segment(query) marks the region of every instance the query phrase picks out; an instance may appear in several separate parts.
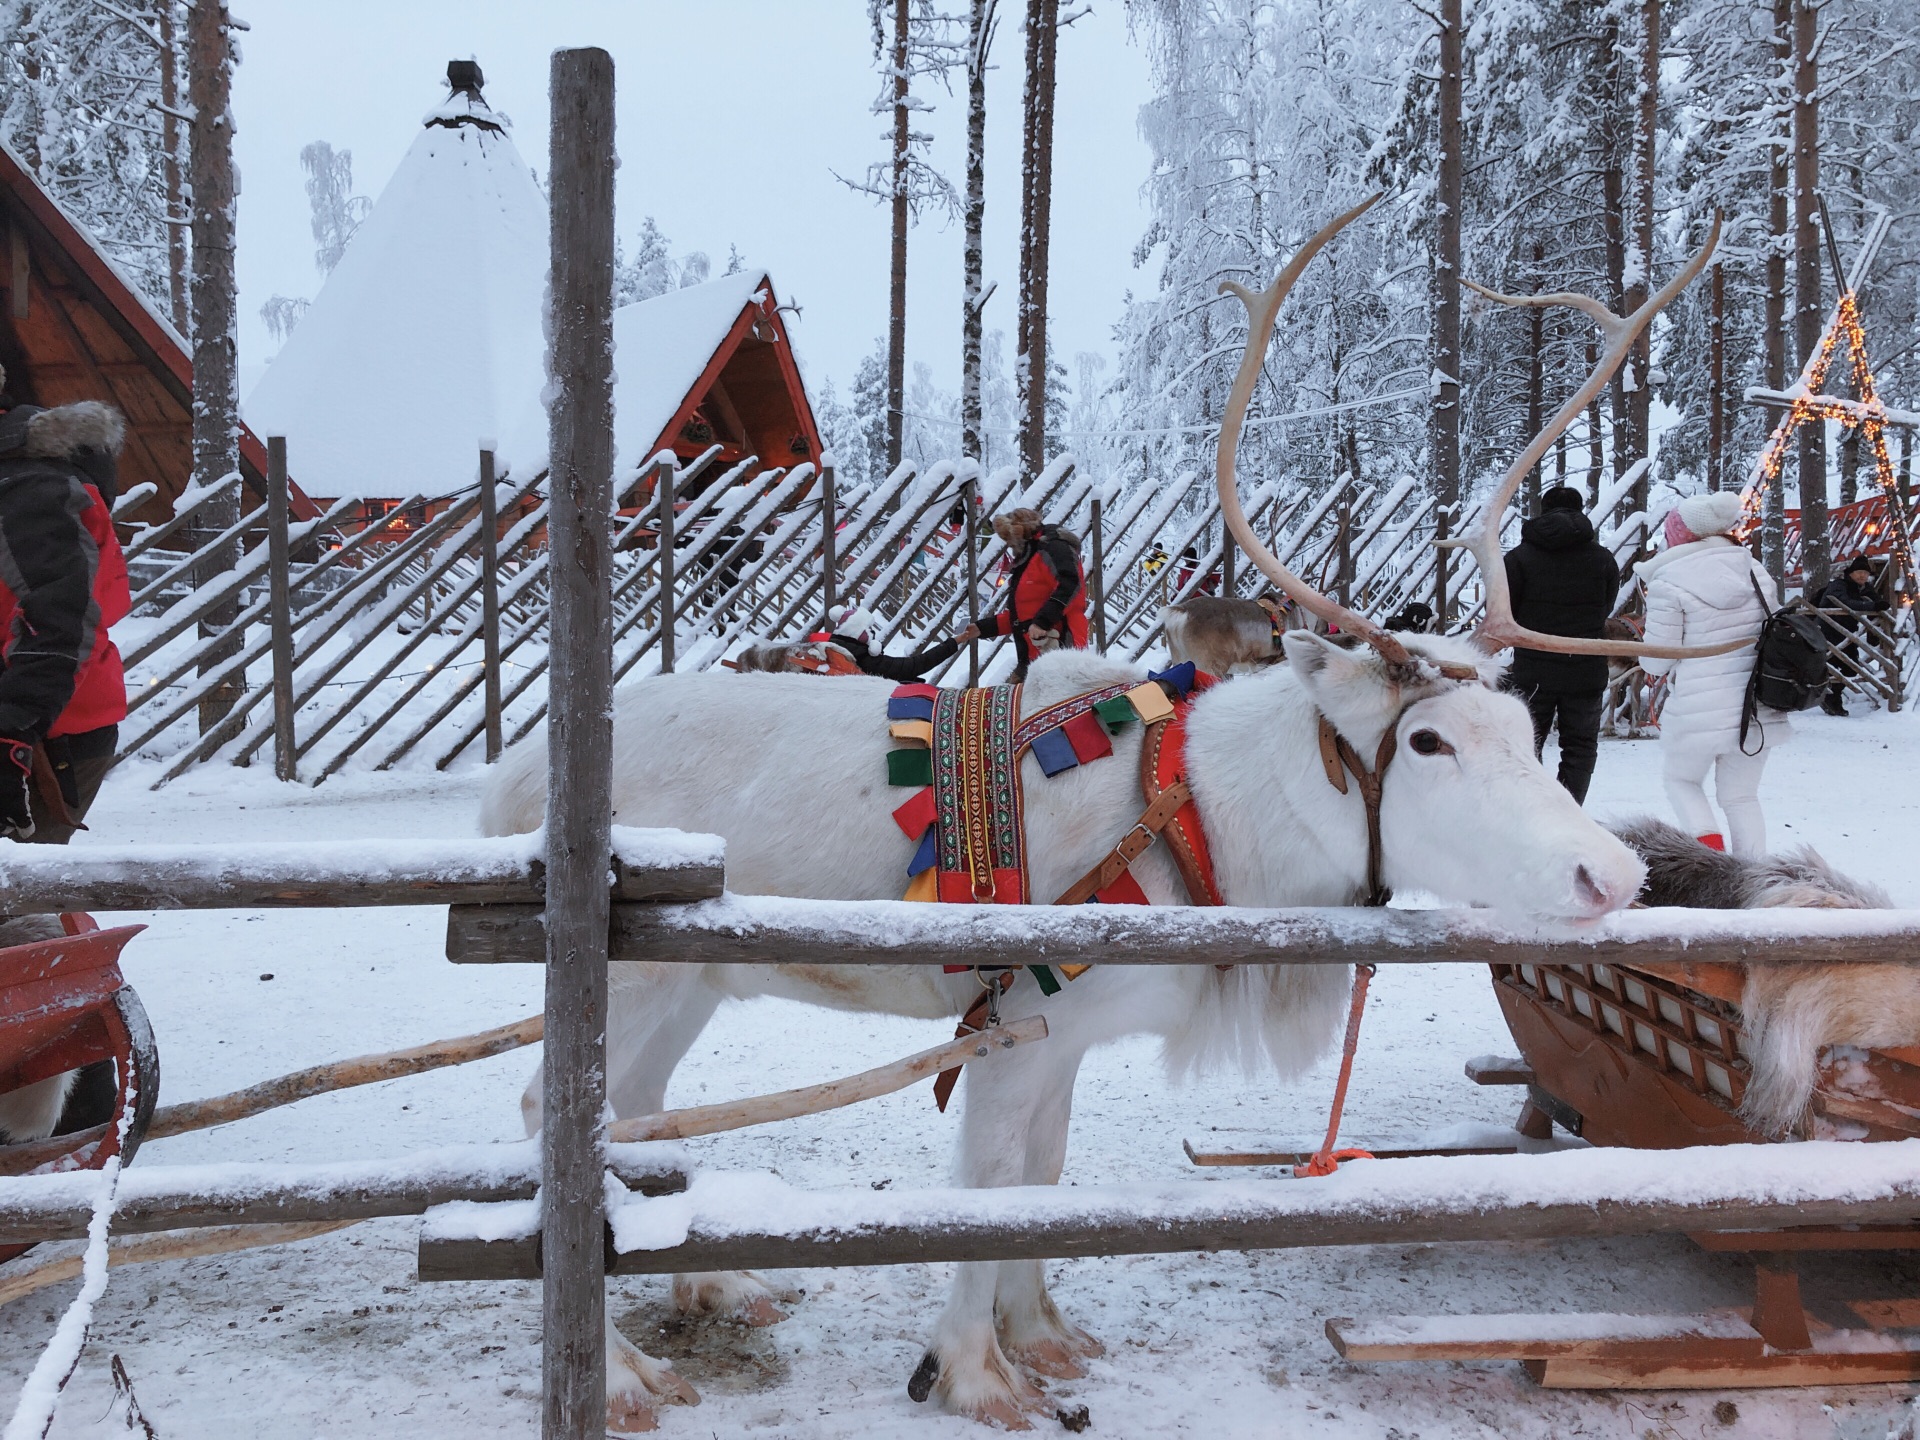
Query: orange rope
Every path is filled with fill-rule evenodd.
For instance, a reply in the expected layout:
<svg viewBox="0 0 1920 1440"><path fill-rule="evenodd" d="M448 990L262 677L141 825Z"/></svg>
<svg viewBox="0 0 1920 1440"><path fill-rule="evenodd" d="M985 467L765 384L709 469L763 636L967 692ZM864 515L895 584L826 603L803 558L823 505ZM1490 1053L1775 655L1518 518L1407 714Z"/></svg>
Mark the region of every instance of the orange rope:
<svg viewBox="0 0 1920 1440"><path fill-rule="evenodd" d="M1349 1018L1344 1043L1343 1056L1332 1104L1326 1136L1322 1146L1306 1164L1294 1166L1294 1178L1320 1177L1334 1173L1340 1163L1346 1160L1375 1157L1363 1149L1334 1150L1358 1042L1361 1023L1368 988L1375 969L1370 963L1356 966Z"/></svg>

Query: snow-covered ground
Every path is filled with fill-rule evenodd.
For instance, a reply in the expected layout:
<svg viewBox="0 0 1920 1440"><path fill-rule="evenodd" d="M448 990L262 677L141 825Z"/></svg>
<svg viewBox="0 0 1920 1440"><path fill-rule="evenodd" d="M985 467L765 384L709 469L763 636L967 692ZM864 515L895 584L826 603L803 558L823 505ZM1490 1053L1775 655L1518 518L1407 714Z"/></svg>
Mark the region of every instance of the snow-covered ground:
<svg viewBox="0 0 1920 1440"><path fill-rule="evenodd" d="M1094 1434L1346 1437L1829 1437L1882 1440L1908 1422L1909 1387L1671 1394L1542 1392L1513 1364L1354 1367L1336 1358L1321 1330L1330 1315L1577 1309L1669 1313L1745 1303L1751 1271L1675 1238L1132 1257L1052 1264L1056 1299L1109 1347L1085 1380L1053 1386L1063 1405L1088 1405ZM415 1220L375 1221L290 1248L116 1270L53 1433L65 1437L126 1434L109 1369L117 1357L159 1437L529 1436L538 1430L539 1296L533 1283L420 1285L414 1277ZM125 959L158 1033L170 1101L224 1091L307 1064L476 1030L536 1011L541 977L534 967L451 967L442 956L442 909L157 915ZM693 1380L705 1403L663 1413L664 1436L974 1436L977 1427L911 1403L904 1390L946 1290L947 1266L782 1275L805 1294L786 1323L763 1331L677 1320L663 1279L614 1280L610 1304L624 1331ZM315 790L217 766L150 794L150 765L117 772L79 843L471 834L478 775L347 775ZM1516 1092L1474 1088L1460 1072L1465 1057L1512 1050L1482 968L1386 967L1374 987L1344 1133L1367 1139L1512 1118ZM1068 1182L1198 1179L1180 1149L1184 1136L1316 1134L1332 1088L1330 1063L1293 1087L1231 1074L1177 1087L1163 1078L1153 1044L1132 1041L1092 1055L1081 1076ZM1920 732L1907 716L1834 720L1814 714L1773 761L1764 791L1776 845L1810 842L1842 867L1920 906L1910 860L1920 839L1920 771L1906 766ZM518 1052L475 1065L317 1099L240 1124L150 1145L141 1161L348 1159L520 1135L517 1100L532 1060ZM839 1015L766 1000L724 1009L675 1077L671 1103L696 1103L808 1082L900 1056L950 1034L942 1024ZM847 1111L690 1144L701 1164L772 1171L795 1185L916 1186L944 1182L956 1120L936 1114L925 1086ZM1591 804L1602 817L1664 811L1655 742L1606 743ZM11 1397L72 1294L71 1283L0 1310L0 1393ZM1913 1294L1920 1268L1903 1256L1809 1262L1809 1295Z"/></svg>

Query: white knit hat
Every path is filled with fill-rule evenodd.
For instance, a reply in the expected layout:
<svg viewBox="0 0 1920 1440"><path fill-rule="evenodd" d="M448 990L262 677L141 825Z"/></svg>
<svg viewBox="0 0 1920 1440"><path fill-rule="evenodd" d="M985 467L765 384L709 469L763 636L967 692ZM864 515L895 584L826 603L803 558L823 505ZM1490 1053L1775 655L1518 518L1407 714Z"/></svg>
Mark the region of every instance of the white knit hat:
<svg viewBox="0 0 1920 1440"><path fill-rule="evenodd" d="M834 621L833 633L865 641L869 640L879 622L872 612L860 605L848 605L840 609Z"/></svg>
<svg viewBox="0 0 1920 1440"><path fill-rule="evenodd" d="M1744 512L1740 495L1732 491L1719 491L1689 496L1680 502L1678 509L1682 522L1697 538L1726 534L1737 526Z"/></svg>

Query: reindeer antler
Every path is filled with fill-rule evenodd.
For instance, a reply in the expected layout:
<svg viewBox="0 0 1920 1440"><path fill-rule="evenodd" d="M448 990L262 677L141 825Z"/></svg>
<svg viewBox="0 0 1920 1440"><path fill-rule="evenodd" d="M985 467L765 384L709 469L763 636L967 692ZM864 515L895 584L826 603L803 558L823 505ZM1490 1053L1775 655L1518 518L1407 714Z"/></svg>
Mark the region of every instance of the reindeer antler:
<svg viewBox="0 0 1920 1440"><path fill-rule="evenodd" d="M1441 548L1469 548L1479 565L1485 592L1485 613L1477 636L1493 650L1514 646L1551 653L1631 656L1682 659L1730 652L1752 643L1750 639L1696 647L1650 645L1638 642L1578 638L1546 634L1523 627L1514 619L1500 539L1501 519L1527 473L1613 377L1633 344L1658 312L1702 272L1718 243L1721 221L1718 212L1703 248L1663 287L1626 318L1617 315L1593 297L1567 291L1513 297L1464 280L1475 292L1505 305L1541 307L1564 304L1592 317L1602 330L1606 345L1592 373L1513 463L1482 512L1478 526L1470 535L1437 542Z"/></svg>
<svg viewBox="0 0 1920 1440"><path fill-rule="evenodd" d="M1370 620L1333 601L1296 575L1263 545L1248 522L1239 501L1235 476L1237 447L1248 406L1282 302L1309 262L1334 236L1383 197L1377 194L1325 224L1288 262L1267 290L1256 294L1236 282L1223 282L1219 292L1236 294L1249 312L1249 331L1242 361L1229 395L1222 421L1216 459L1216 478L1223 519L1241 548L1277 587L1312 614L1364 640L1390 662L1405 663L1410 658L1398 638Z"/></svg>

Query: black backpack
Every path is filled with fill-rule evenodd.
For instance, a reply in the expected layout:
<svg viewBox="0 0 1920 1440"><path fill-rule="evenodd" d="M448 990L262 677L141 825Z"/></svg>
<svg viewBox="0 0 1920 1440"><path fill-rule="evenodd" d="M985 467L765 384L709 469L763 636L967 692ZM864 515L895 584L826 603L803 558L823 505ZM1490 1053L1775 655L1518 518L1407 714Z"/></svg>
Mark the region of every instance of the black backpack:
<svg viewBox="0 0 1920 1440"><path fill-rule="evenodd" d="M1828 684L1828 637L1819 616L1801 600L1775 610L1750 574L1749 579L1766 615L1757 643L1756 659L1744 702L1739 741L1744 751L1749 729L1761 706L1788 712L1808 709L1820 699Z"/></svg>

